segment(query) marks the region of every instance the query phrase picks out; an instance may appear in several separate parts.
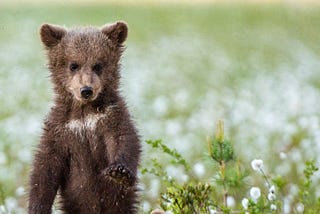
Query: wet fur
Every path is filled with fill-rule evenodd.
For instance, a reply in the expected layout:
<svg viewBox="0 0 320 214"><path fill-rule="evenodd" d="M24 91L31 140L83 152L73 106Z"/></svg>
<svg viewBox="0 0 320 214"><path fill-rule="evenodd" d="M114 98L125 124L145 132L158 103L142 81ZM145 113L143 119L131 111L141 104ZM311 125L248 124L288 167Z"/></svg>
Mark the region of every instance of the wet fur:
<svg viewBox="0 0 320 214"><path fill-rule="evenodd" d="M137 167L139 163L140 151L139 137L123 99L118 92L120 74L119 73L119 62L123 48L123 43L127 35L126 23L118 22L99 29L93 28L80 28L68 31L61 27L44 24L40 31L41 37L48 54L50 71L55 93L54 104L44 124L43 133L34 160L30 177L29 214L51 213L52 205L57 194L59 192L59 204L64 213L108 213L112 214L131 213L137 213L137 195L136 191L137 175ZM91 75L99 81L88 81L88 84L100 84L100 88L97 92L95 100L78 100L75 96L76 91L70 91L70 84L84 84L80 82L72 83L72 79L74 75ZM77 74L68 71L68 66L71 61L78 61L82 66ZM98 75L92 73L91 66L97 61L103 64L102 74Z"/></svg>

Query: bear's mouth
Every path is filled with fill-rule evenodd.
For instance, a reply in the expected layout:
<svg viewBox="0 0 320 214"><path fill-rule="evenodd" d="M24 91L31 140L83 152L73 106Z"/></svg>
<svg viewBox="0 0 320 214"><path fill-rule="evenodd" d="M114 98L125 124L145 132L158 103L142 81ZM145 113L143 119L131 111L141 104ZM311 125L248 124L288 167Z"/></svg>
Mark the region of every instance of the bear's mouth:
<svg viewBox="0 0 320 214"><path fill-rule="evenodd" d="M85 92L81 93L80 91L81 96L79 96L81 97L75 96L77 100L83 103L87 103L92 102L96 100L99 94L100 93L93 93L92 91L92 95L90 92L83 93ZM89 94L86 94L87 93Z"/></svg>

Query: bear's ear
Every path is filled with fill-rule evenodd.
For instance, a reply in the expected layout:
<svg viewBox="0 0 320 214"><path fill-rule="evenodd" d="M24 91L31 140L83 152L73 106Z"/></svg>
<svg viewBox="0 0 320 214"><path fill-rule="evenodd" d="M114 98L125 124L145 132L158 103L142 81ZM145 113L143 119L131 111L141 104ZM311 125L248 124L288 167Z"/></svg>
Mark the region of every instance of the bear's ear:
<svg viewBox="0 0 320 214"><path fill-rule="evenodd" d="M67 32L64 28L47 24L43 24L40 29L40 32L41 40L46 47L49 48L50 48L58 44L65 35Z"/></svg>
<svg viewBox="0 0 320 214"><path fill-rule="evenodd" d="M122 21L118 21L118 22L111 24L103 26L101 30L105 35L115 43L118 45L120 45L126 40L128 33L128 28L126 23Z"/></svg>

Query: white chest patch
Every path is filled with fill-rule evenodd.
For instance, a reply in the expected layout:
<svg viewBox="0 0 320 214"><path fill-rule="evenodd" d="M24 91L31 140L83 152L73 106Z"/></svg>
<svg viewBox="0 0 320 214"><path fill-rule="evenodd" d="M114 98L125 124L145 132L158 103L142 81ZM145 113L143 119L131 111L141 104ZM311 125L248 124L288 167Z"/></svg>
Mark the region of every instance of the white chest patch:
<svg viewBox="0 0 320 214"><path fill-rule="evenodd" d="M97 124L99 121L100 120L106 117L108 115L104 114L100 113L101 114L90 114L81 119L77 119L71 120L67 123L66 124L66 128L67 128L72 131L80 134L84 132L86 130L92 131L96 129Z"/></svg>

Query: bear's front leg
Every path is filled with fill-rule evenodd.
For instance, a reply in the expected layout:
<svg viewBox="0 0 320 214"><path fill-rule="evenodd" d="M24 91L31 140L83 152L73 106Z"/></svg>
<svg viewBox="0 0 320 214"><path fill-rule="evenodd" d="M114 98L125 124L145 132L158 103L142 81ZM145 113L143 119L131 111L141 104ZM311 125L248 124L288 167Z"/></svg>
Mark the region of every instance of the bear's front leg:
<svg viewBox="0 0 320 214"><path fill-rule="evenodd" d="M125 104L118 102L116 107L113 107L108 114L108 119L105 123L107 129L103 131L104 137L104 142L106 146L107 159L108 165L102 172L103 175L120 184L125 187L133 187L137 182L137 169L139 164L140 158L141 149L140 140L136 129L134 125L126 108Z"/></svg>
<svg viewBox="0 0 320 214"><path fill-rule="evenodd" d="M140 152L140 146L139 139L136 133L132 132L132 133L120 135L119 137L113 137L111 141L106 141L106 145L109 165L102 172L103 176L107 178L120 184L125 187L131 187L135 185L137 180L137 170L139 162Z"/></svg>

